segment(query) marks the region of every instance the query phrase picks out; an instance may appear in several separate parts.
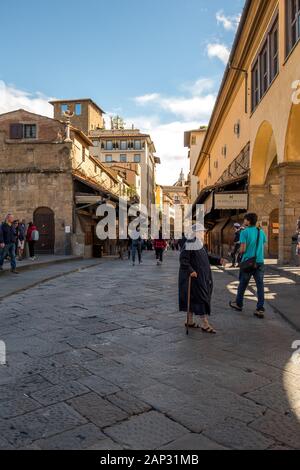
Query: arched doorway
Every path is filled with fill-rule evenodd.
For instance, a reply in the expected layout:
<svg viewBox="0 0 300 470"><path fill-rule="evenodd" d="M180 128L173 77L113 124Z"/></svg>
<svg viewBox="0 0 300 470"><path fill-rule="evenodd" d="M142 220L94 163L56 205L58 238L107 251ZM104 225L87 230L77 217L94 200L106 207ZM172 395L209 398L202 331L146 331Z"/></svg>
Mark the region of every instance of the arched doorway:
<svg viewBox="0 0 300 470"><path fill-rule="evenodd" d="M50 208L44 207L39 207L34 213L34 224L36 225L40 235L40 239L36 244L36 252L39 254L54 254L55 238L55 229L54 212Z"/></svg>
<svg viewBox="0 0 300 470"><path fill-rule="evenodd" d="M279 253L279 209L276 209L271 212L270 216L269 225L269 256L272 258L276 258L277 260Z"/></svg>

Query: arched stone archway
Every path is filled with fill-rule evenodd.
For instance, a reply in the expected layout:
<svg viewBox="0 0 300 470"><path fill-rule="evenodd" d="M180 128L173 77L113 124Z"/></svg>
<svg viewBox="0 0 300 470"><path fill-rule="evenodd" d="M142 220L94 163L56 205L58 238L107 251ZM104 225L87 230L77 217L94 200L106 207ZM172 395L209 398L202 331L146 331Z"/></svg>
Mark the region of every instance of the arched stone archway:
<svg viewBox="0 0 300 470"><path fill-rule="evenodd" d="M293 104L291 108L289 120L286 137L285 148L285 153L284 158L285 162L300 162L300 103L298 104Z"/></svg>
<svg viewBox="0 0 300 470"><path fill-rule="evenodd" d="M251 186L255 186L264 185L269 171L274 162L275 157L277 160L277 149L276 142L274 134L272 127L270 123L265 120L261 125L258 131L254 144L251 162L251 175L250 182Z"/></svg>
<svg viewBox="0 0 300 470"><path fill-rule="evenodd" d="M267 251L266 255L270 257L279 257L279 236L278 238L279 224L280 190L280 184L278 158L277 148L275 136L271 124L264 120L259 129L254 144L251 161L249 197L250 203L250 210L257 213L261 224L268 238Z"/></svg>

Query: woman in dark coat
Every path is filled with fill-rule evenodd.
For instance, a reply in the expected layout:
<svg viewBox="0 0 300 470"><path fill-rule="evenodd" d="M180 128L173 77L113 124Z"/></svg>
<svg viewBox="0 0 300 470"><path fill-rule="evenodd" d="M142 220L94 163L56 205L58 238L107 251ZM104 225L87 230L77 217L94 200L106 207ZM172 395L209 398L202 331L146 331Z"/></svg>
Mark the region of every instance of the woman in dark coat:
<svg viewBox="0 0 300 470"><path fill-rule="evenodd" d="M211 314L211 300L213 289L213 279L211 269L211 265L220 266L226 262L220 258L209 255L204 247L201 238L197 238L196 233L194 238L186 240L180 255L179 290L179 301L180 311L188 312L188 294L189 278L192 277L191 292L191 302L189 316L189 328L200 328L198 324L193 321L193 315L200 316L202 321L201 328L204 333L215 334L217 333L209 323L208 318ZM197 232L197 227L193 225L193 233Z"/></svg>

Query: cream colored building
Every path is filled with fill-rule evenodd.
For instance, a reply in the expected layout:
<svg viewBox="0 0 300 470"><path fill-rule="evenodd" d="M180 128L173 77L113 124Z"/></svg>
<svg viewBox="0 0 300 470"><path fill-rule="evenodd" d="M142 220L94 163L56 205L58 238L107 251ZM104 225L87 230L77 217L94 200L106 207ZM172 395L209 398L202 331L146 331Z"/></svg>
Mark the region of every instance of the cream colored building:
<svg viewBox="0 0 300 470"><path fill-rule="evenodd" d="M190 202L193 203L195 202L198 196L200 188L198 177L194 175L194 172L204 140L207 128L206 126L203 126L198 129L190 131L185 132L184 137L184 146L189 149L188 157L190 164Z"/></svg>
<svg viewBox="0 0 300 470"><path fill-rule="evenodd" d="M268 236L267 256L279 257L281 263L290 262L292 255L292 245L291 241L300 212L300 194L299 190L300 170L300 3L292 0L247 0L236 37L217 100L194 172L198 179L200 193L196 202L206 204L206 222L209 229L209 242L213 248L226 253L232 236L232 222L241 219L246 210L258 212L260 223Z"/></svg>
<svg viewBox="0 0 300 470"><path fill-rule="evenodd" d="M97 158L105 165L109 167L115 168L120 165L126 170L126 178L130 179L129 175L133 170L136 174L136 193L140 200L139 202L147 208L150 215L151 205L155 203L156 177L156 165L161 162L155 155L156 150L153 142L148 134L144 134L135 129L129 130L125 129L99 130L90 131L90 137L94 145L90 150L92 155Z"/></svg>

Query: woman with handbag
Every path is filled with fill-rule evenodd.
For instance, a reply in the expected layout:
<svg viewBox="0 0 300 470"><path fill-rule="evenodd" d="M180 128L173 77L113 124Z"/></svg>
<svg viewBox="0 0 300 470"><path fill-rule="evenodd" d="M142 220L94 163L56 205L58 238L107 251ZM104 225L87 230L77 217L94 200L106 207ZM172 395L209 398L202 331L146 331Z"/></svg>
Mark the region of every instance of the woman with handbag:
<svg viewBox="0 0 300 470"><path fill-rule="evenodd" d="M257 226L258 218L257 214L250 213L245 216L244 223L245 229L241 234L240 242L241 242L240 252L242 255L242 260L240 264L240 273L239 286L236 301L230 303L231 308L240 312L243 310L244 296L252 277L254 278L257 288L258 301L256 310L254 314L257 318L263 319L265 315L265 310L264 305L265 301L264 282L264 249L267 239L263 230Z"/></svg>

